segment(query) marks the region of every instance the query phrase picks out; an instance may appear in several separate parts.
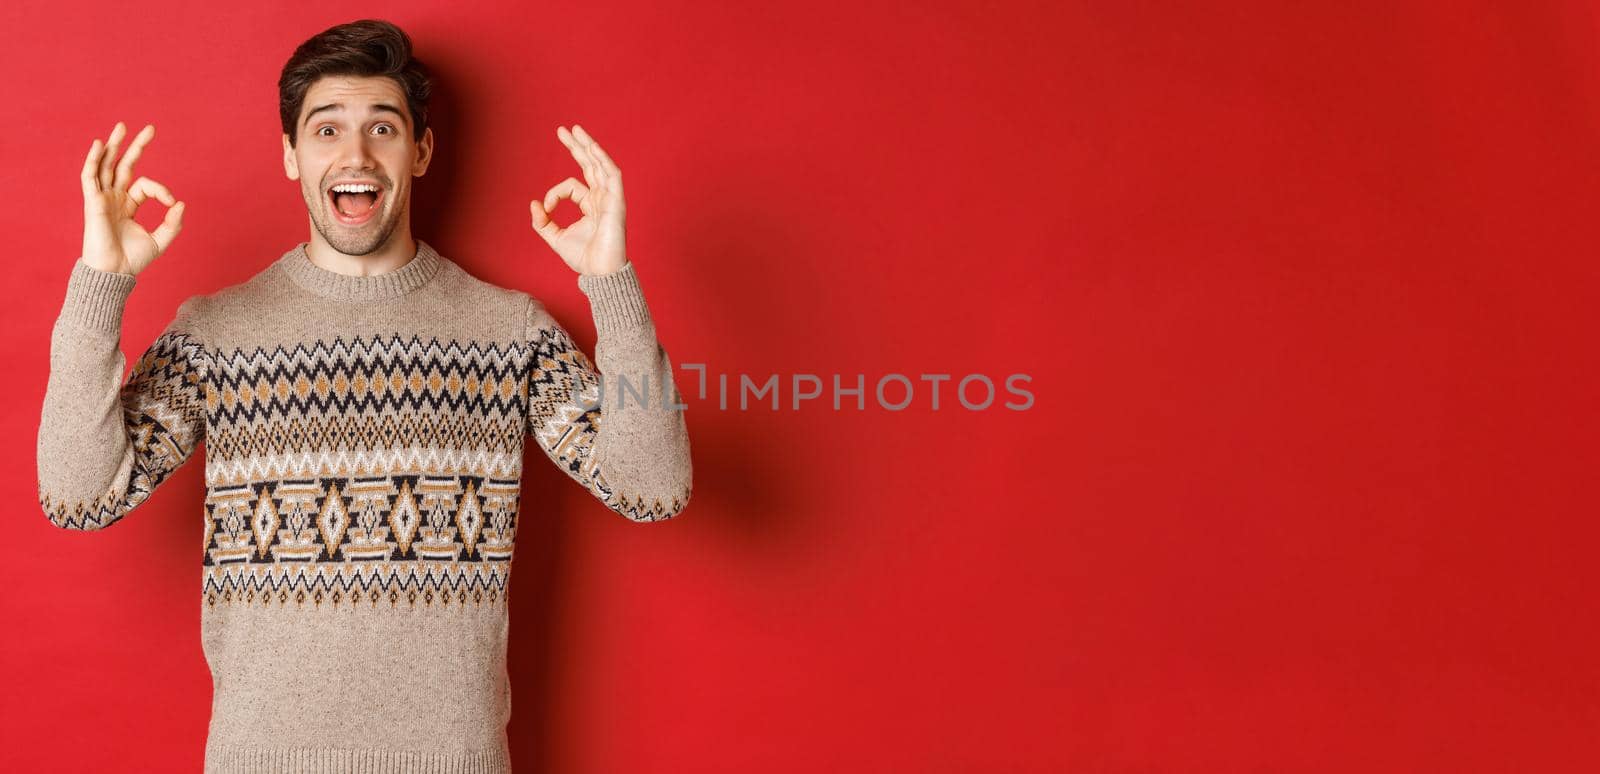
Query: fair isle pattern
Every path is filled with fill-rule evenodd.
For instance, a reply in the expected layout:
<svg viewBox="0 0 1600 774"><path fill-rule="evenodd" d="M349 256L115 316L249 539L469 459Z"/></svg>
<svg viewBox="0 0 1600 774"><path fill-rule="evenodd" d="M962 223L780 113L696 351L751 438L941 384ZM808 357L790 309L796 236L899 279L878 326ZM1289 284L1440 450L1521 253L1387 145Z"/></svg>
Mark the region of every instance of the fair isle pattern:
<svg viewBox="0 0 1600 774"><path fill-rule="evenodd" d="M514 549L523 435L531 432L544 454L617 513L639 522L667 519L687 502L689 491L667 501L619 492L609 485L595 445L602 423L600 382L587 355L560 328L542 328L531 342L501 346L396 336L318 341L271 349L209 354L184 332L165 333L141 356L120 395L130 431L131 475L128 485L91 502L55 502L41 490L41 503L55 524L88 530L112 524L141 502L206 439L208 452L203 594L208 605L240 603L504 603L507 568Z"/></svg>
<svg viewBox="0 0 1600 774"><path fill-rule="evenodd" d="M606 480L602 455L596 453L595 444L601 426L603 401L600 381L588 357L560 327L545 327L534 336L530 380L529 428L540 447L554 463L613 510L634 521L649 522L668 518L685 508L691 493L688 486L669 501L616 491Z"/></svg>
<svg viewBox="0 0 1600 774"><path fill-rule="evenodd" d="M56 525L89 531L118 523L204 445L205 500L202 521L201 642L213 679L212 719L207 731L205 770L238 774L272 771L509 771L509 579L522 507L522 468L530 435L549 459L610 510L640 523L670 518L685 508L692 471L683 413L610 400L610 384L535 297L482 282L420 240L413 261L376 275L341 275L312 263L303 242L245 282L184 300L169 324L123 379L122 318L135 278L74 263L62 311L52 332L51 369L37 445L41 504ZM670 385L672 370L630 263L612 274L579 276L598 334L594 360L613 373Z"/></svg>
<svg viewBox="0 0 1600 774"><path fill-rule="evenodd" d="M614 492L594 451L601 424L599 381L587 356L560 329L545 329L531 342L498 345L396 336L307 341L293 346L219 354L207 394L210 417L204 592L206 604L502 604L516 534L523 438L531 431L549 458L613 509L634 521L658 521L681 509L688 496L665 503Z"/></svg>
<svg viewBox="0 0 1600 774"><path fill-rule="evenodd" d="M383 476L360 479L330 479L215 488L208 494L204 586L206 605L235 603L330 604L503 604L513 549L520 488L517 481L463 476Z"/></svg>
<svg viewBox="0 0 1600 774"><path fill-rule="evenodd" d="M42 479L39 484L39 501L50 522L67 529L86 530L102 529L115 523L150 496L156 487L190 457L204 435L206 405L204 386L208 377L207 354L196 340L184 332L170 330L161 334L139 358L118 396L127 430L126 485L112 488L96 499L77 501L58 500L49 493Z"/></svg>
<svg viewBox="0 0 1600 774"><path fill-rule="evenodd" d="M219 355L209 398L211 420L203 590L206 605L504 605L518 512L522 453L527 420L528 348L522 341L499 344L392 335L308 341L271 349L236 350Z"/></svg>
<svg viewBox="0 0 1600 774"><path fill-rule="evenodd" d="M511 479L520 471L527 406L527 346L448 342L412 335L298 343L289 349L237 351L217 357L217 377L209 400L212 419L208 484L213 487L320 476L368 476L394 472L476 473Z"/></svg>
<svg viewBox="0 0 1600 774"><path fill-rule="evenodd" d="M509 574L508 566L473 562L387 562L317 563L224 566L208 568L204 576L206 604L211 607L232 604L323 606L356 605L426 607L505 605Z"/></svg>

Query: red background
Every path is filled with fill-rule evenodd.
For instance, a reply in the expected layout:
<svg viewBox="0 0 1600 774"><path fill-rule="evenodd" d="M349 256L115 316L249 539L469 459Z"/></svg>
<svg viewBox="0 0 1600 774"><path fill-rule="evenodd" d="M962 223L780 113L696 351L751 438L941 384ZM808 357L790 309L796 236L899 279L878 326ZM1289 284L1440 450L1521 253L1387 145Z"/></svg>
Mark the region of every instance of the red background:
<svg viewBox="0 0 1600 774"><path fill-rule="evenodd" d="M268 3L238 8L22 2L0 5L7 254L4 504L5 770L199 769L211 693L197 632L202 465L193 460L122 524L99 534L58 531L37 508L33 456L51 326L82 237L78 170L89 143L119 120L159 130L139 167L189 201L187 230L133 292L122 343L131 360L186 297L246 278L309 234L302 201L281 167L275 81L297 42L332 24L374 14L401 24L442 77L435 118L439 154L415 201L415 232L486 280L537 294L588 348L594 328L571 273L530 229L527 202L577 169L554 131L579 122L610 150L628 178L629 247L674 363L704 362L713 375L866 374L1032 375L1033 409L966 411L946 393L936 413L925 394L902 413L814 400L801 409L737 411L690 399L696 496L678 521L636 526L602 509L532 451L513 601L514 752L518 771L1591 771L1600 766L1593 472L1597 466L1595 204L1599 22L1588 3L1113 3L518 4L447 11L444 4Z"/></svg>

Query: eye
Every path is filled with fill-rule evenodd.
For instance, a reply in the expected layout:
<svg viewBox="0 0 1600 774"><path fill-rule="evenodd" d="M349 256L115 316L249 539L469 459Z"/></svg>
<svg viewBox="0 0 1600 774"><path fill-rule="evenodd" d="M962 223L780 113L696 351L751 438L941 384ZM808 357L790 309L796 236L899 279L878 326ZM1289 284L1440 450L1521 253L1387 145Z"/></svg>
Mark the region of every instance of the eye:
<svg viewBox="0 0 1600 774"><path fill-rule="evenodd" d="M324 130L330 130L334 128L329 125L325 125L318 128L317 133L320 136L328 136Z"/></svg>
<svg viewBox="0 0 1600 774"><path fill-rule="evenodd" d="M395 130L392 125L386 124L380 124L374 129L385 129L387 130L386 134L393 134Z"/></svg>

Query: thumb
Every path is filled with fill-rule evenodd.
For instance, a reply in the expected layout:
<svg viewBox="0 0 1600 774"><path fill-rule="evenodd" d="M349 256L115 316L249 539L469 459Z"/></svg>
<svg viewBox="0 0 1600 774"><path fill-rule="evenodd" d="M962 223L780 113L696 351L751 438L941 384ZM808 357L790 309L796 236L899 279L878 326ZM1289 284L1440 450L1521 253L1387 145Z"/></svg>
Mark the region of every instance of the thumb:
<svg viewBox="0 0 1600 774"><path fill-rule="evenodd" d="M161 223L152 233L152 237L157 244L159 250L164 253L172 243L182 228L182 222L185 205L181 200L168 209Z"/></svg>

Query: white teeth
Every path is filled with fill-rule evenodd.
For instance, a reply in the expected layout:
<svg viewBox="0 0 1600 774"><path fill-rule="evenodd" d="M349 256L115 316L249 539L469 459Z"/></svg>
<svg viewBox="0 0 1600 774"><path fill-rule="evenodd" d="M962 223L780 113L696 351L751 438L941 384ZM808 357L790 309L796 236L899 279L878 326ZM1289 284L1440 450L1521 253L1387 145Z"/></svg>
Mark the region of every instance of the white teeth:
<svg viewBox="0 0 1600 774"><path fill-rule="evenodd" d="M370 192L374 193L378 190L377 186L365 184L341 184L333 187L331 190L337 192L355 193L358 192Z"/></svg>

